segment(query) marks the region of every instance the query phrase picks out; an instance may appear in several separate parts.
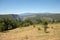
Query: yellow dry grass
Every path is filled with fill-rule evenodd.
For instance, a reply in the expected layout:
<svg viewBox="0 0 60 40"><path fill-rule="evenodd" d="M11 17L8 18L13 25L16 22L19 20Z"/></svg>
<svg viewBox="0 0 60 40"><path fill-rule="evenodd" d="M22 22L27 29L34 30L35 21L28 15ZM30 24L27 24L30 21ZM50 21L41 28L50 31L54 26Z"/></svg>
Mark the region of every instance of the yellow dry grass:
<svg viewBox="0 0 60 40"><path fill-rule="evenodd" d="M5 33L0 33L0 40L60 40L60 23L57 23L53 24L49 24L48 27L49 27L47 31L50 33L45 33L43 29L43 25L39 24L34 26L36 27L33 27L33 25L29 26L29 27L17 28L13 30L10 30ZM38 30L39 27L41 30ZM53 28L52 29L52 27L53 27Z"/></svg>

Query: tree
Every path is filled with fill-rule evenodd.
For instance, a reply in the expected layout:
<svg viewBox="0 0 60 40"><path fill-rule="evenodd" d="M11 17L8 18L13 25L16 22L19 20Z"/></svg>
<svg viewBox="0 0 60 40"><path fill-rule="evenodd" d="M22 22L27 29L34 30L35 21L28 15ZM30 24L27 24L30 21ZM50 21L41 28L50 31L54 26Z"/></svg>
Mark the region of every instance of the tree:
<svg viewBox="0 0 60 40"><path fill-rule="evenodd" d="M1 28L0 26L0 31L6 31L10 29L13 29L19 27L19 22L15 20L13 20L9 18L4 18L0 20L0 24Z"/></svg>
<svg viewBox="0 0 60 40"><path fill-rule="evenodd" d="M20 26L25 27L33 24L31 20L25 19L27 20L22 21L20 24Z"/></svg>
<svg viewBox="0 0 60 40"><path fill-rule="evenodd" d="M53 23L56 21L53 19L52 22Z"/></svg>
<svg viewBox="0 0 60 40"><path fill-rule="evenodd" d="M47 27L48 23L47 21L43 21L44 28L44 32L47 32L48 25Z"/></svg>

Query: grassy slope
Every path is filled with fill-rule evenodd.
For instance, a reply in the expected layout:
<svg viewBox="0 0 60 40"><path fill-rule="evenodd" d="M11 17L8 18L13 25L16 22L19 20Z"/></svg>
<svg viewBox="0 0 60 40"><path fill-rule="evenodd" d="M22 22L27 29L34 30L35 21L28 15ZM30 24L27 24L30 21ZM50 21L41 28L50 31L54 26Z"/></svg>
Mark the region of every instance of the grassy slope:
<svg viewBox="0 0 60 40"><path fill-rule="evenodd" d="M49 24L48 26L49 28L48 29L49 33L44 33L43 29L43 25L35 25L36 27L35 28L32 26L21 28L17 28L13 30L11 30L5 33L0 33L0 40L60 40L60 23L56 23L58 24ZM38 28L41 28L41 30L38 30ZM52 26L53 28L54 29L51 28Z"/></svg>

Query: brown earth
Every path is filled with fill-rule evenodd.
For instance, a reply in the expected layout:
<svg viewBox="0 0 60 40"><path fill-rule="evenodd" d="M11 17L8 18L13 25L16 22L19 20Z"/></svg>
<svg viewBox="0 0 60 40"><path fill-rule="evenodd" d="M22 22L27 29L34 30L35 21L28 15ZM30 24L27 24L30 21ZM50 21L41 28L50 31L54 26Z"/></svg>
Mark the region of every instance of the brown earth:
<svg viewBox="0 0 60 40"><path fill-rule="evenodd" d="M60 40L60 23L57 23L53 24L49 24L48 27L49 27L47 31L49 32L47 33L45 33L43 29L44 26L40 24L39 25L35 25L35 27L32 26L34 25L32 25L28 27L17 28L13 30L10 30L4 33L0 32L0 40ZM40 30L37 29L40 28Z"/></svg>

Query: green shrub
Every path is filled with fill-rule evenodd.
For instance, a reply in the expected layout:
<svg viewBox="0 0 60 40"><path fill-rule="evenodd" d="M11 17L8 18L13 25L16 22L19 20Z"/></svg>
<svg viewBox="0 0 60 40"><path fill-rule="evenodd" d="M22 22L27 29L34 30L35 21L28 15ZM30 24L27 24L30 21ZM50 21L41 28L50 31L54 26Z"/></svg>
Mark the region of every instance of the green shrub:
<svg viewBox="0 0 60 40"><path fill-rule="evenodd" d="M2 20L1 18L0 23L1 27L0 25L0 31L6 31L12 29L19 27L19 25L18 21L7 18L5 18Z"/></svg>
<svg viewBox="0 0 60 40"><path fill-rule="evenodd" d="M44 32L48 32L47 31L48 25L47 27L48 23L45 19L42 23L43 23L44 27Z"/></svg>
<svg viewBox="0 0 60 40"><path fill-rule="evenodd" d="M25 27L33 24L32 21L28 20L25 20L20 23L20 27Z"/></svg>
<svg viewBox="0 0 60 40"><path fill-rule="evenodd" d="M0 26L0 32L4 31L4 27L2 26Z"/></svg>

